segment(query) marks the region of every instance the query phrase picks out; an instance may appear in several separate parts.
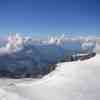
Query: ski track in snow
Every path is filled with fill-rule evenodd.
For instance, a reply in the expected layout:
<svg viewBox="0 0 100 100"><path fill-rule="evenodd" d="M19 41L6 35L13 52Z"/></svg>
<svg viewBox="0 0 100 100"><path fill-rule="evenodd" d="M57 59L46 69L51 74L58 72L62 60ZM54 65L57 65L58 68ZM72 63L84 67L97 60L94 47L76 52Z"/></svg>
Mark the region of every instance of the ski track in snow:
<svg viewBox="0 0 100 100"><path fill-rule="evenodd" d="M25 98L27 98L30 100L100 100L100 55L98 54L97 56L88 60L82 61L71 62L67 62L59 64L58 65L57 69L43 78L39 80L31 82L19 83L15 83L15 86L10 85L12 86L5 87L5 90L9 93L13 92ZM16 99L9 99L12 100L18 100ZM17 99L20 100L24 100L22 99ZM1 98L0 100L2 100ZM6 100L5 98L4 100ZM7 100L9 100L8 98Z"/></svg>

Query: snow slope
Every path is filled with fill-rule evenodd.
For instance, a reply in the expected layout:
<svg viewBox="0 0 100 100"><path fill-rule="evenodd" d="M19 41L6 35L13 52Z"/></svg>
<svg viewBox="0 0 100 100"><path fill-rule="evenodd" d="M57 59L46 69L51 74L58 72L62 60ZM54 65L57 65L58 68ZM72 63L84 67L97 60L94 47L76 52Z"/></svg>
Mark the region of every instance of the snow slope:
<svg viewBox="0 0 100 100"><path fill-rule="evenodd" d="M29 82L15 83L15 86L11 86L4 89L10 92L13 92L17 94L30 99L31 100L100 100L100 54L97 55L97 56L88 60L83 61L69 62L58 64L58 65L57 69L48 75L43 78L43 79L31 82ZM9 99L12 100L16 100L14 99ZM23 99L18 99L21 100ZM9 100L8 98L7 100Z"/></svg>
<svg viewBox="0 0 100 100"><path fill-rule="evenodd" d="M23 98L18 95L14 93L9 92L11 93L4 91L6 90L0 89L0 100L30 100L28 99Z"/></svg>

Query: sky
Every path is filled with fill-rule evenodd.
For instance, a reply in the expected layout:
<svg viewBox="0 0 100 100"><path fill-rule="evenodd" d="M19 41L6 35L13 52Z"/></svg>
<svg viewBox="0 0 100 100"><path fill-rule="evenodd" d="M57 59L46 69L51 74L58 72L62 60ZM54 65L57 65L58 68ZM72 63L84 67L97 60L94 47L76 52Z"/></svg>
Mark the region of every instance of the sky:
<svg viewBox="0 0 100 100"><path fill-rule="evenodd" d="M3 35L8 33L9 32L15 32L37 36L42 36L53 35L64 34L62 33L73 35L100 35L100 0L0 0L0 35Z"/></svg>

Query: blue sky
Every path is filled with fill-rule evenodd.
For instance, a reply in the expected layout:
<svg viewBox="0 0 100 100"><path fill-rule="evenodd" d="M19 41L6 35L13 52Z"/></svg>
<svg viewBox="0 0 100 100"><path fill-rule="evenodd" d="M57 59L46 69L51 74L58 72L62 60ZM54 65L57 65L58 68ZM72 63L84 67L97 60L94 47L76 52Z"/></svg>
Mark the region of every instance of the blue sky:
<svg viewBox="0 0 100 100"><path fill-rule="evenodd" d="M37 36L54 35L64 33L68 33L74 35L99 35L100 33L100 1L98 0L0 0L0 34L3 35L8 33L9 32L18 32L26 34L31 34Z"/></svg>

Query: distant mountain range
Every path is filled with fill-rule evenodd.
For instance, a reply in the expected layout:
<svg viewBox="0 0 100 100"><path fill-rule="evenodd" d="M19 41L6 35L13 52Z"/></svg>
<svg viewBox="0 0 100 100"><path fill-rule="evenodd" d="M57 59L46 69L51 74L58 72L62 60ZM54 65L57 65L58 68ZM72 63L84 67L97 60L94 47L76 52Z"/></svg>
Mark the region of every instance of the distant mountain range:
<svg viewBox="0 0 100 100"><path fill-rule="evenodd" d="M48 73L54 69L55 69L56 65L54 65L60 62L65 60L64 59L73 55L76 55L80 53L81 51L85 53L91 52L93 51L95 47L95 43L94 42L90 42L92 43L85 41L87 42L82 43L78 40L70 39L69 40L62 36L59 38L53 38L53 37L49 39L45 40L35 40L32 38L21 37L21 36L17 34L13 34L8 37L7 43L5 43L2 47L1 45L0 52L0 76L3 77L14 77L18 78L27 77L39 77Z"/></svg>

